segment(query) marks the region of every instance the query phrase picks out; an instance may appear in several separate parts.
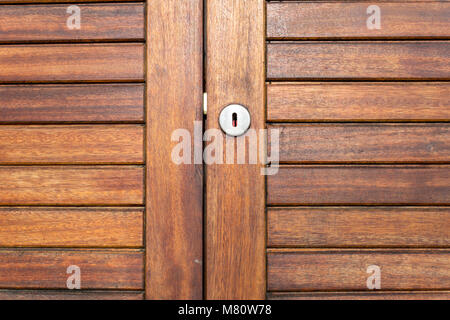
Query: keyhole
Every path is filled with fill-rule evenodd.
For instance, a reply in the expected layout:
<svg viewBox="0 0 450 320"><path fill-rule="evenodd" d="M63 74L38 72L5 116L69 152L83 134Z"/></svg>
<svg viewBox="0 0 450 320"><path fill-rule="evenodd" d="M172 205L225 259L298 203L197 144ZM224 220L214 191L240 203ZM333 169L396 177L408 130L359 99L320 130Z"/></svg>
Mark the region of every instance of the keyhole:
<svg viewBox="0 0 450 320"><path fill-rule="evenodd" d="M232 125L233 127L237 127L237 113L233 113L232 116Z"/></svg>

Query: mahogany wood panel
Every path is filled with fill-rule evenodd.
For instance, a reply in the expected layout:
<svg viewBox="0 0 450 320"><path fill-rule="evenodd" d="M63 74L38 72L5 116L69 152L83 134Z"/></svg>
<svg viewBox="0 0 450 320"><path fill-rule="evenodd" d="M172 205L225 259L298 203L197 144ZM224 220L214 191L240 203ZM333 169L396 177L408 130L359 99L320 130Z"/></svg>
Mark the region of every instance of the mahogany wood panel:
<svg viewBox="0 0 450 320"><path fill-rule="evenodd" d="M266 290L265 279L265 178L261 172L262 166L254 164L238 164L232 165L212 164L207 166L206 175L206 213L207 217L206 234L206 299L264 299ZM265 89L264 81L265 41L264 37L265 1L211 0L207 6L207 53L206 79L208 98L208 106L207 129L218 129L219 112L228 104L239 103L247 106L252 118L251 128L256 130L265 128ZM235 142L246 138L238 137Z"/></svg>
<svg viewBox="0 0 450 320"><path fill-rule="evenodd" d="M138 291L133 292L127 291L83 291L73 290L69 291L49 290L0 290L0 300L143 300L143 293Z"/></svg>
<svg viewBox="0 0 450 320"><path fill-rule="evenodd" d="M100 81L115 80L138 81L144 79L144 44L53 44L51 45L10 45L0 46L0 82L81 81Z"/></svg>
<svg viewBox="0 0 450 320"><path fill-rule="evenodd" d="M312 2L316 1L327 2L344 2L348 0L267 0L267 2L298 2L307 1ZM438 0L382 0L378 2L429 2L435 2ZM351 1L358 2L362 2L367 0L365 0L349 0ZM450 1L450 0L440 0L438 1L445 2ZM11 0L14 1L26 1L24 0ZM48 1L57 1L55 0L46 0L43 2ZM87 1L94 1L92 0L84 0ZM116 1L121 1L119 0L113 0ZM2 0L5 1L9 1L7 0ZM367 2L371 2L368 0L367 1Z"/></svg>
<svg viewBox="0 0 450 320"><path fill-rule="evenodd" d="M314 204L328 205L339 204L375 204L379 205L386 204L395 204L446 205L450 204L449 184L450 180L450 165L420 165L400 166L378 165L368 166L360 165L350 166L312 165L310 166L281 166L277 175L268 176L267 181L268 204L274 205L279 204L299 204L303 205Z"/></svg>
<svg viewBox="0 0 450 320"><path fill-rule="evenodd" d="M268 129L277 129L280 133L279 145L281 162L405 162L450 162L450 124L307 124L293 125L285 124L283 125L270 125Z"/></svg>
<svg viewBox="0 0 450 320"><path fill-rule="evenodd" d="M202 131L194 133L194 121L202 122L203 70L203 0L184 1L174 0L152 0L147 3L148 29L147 64L148 68L147 83L147 177L147 234L146 299L203 299L203 173L201 164L184 164L178 165L172 162L171 154L176 142L171 141L172 133L178 129L188 130L192 137L198 134L202 135ZM201 141L191 142L198 143L201 151Z"/></svg>
<svg viewBox="0 0 450 320"><path fill-rule="evenodd" d="M354 83L272 83L267 86L267 116L269 121L391 121L414 120L429 121L450 120L450 84L445 82L416 83L412 82L396 83Z"/></svg>
<svg viewBox="0 0 450 320"><path fill-rule="evenodd" d="M143 175L143 168L138 166L111 166L105 167L99 166L87 167L47 166L43 167L35 166L6 166L0 168L0 205L109 205L142 205L144 196Z"/></svg>
<svg viewBox="0 0 450 320"><path fill-rule="evenodd" d="M32 122L144 122L144 86L140 84L108 84L68 85L26 85L0 86L0 122L11 123Z"/></svg>
<svg viewBox="0 0 450 320"><path fill-rule="evenodd" d="M373 42L361 41L333 42L319 41L315 42L269 43L267 47L267 78L272 79L369 79L386 80L406 79L410 80L431 79L450 79L450 41L425 41Z"/></svg>
<svg viewBox="0 0 450 320"><path fill-rule="evenodd" d="M66 11L70 4L60 5L20 5L2 6L0 13L0 42L21 41L82 40L117 40L121 39L134 40L142 40L144 37L144 4L77 4L81 11L81 22L80 29L69 29L67 25L67 21L71 15Z"/></svg>
<svg viewBox="0 0 450 320"><path fill-rule="evenodd" d="M445 207L304 207L296 208L268 208L268 246L277 247L388 247L450 247L450 209Z"/></svg>
<svg viewBox="0 0 450 320"><path fill-rule="evenodd" d="M11 247L38 247L42 246L53 247L141 247L143 243L143 209L133 208L37 208L18 207L14 208L0 208L0 246Z"/></svg>
<svg viewBox="0 0 450 320"><path fill-rule="evenodd" d="M307 292L285 293L268 293L267 299L271 300L450 300L450 291L396 291L398 292L381 291L377 291L371 292L315 292L311 293Z"/></svg>
<svg viewBox="0 0 450 320"><path fill-rule="evenodd" d="M373 272L367 273L367 267L374 265L379 266L381 270L381 290L410 290L443 289L448 290L450 286L450 250L445 249L437 250L336 250L302 250L292 251L279 249L280 251L269 251L268 256L268 291L300 291L323 290L367 290L367 279Z"/></svg>
<svg viewBox="0 0 450 320"><path fill-rule="evenodd" d="M69 125L36 126L9 125L0 127L0 164L16 164L75 163L143 163L144 159L143 153L144 143L144 129L142 125Z"/></svg>
<svg viewBox="0 0 450 320"><path fill-rule="evenodd" d="M115 250L68 250L42 249L38 250L32 249L2 249L0 253L0 288L53 289L67 289L66 283L70 274L67 274L67 268L73 264L81 269L81 289L125 289L136 290L143 289L143 277L144 257L142 251L129 249Z"/></svg>
<svg viewBox="0 0 450 320"><path fill-rule="evenodd" d="M136 2L136 0L77 0L76 2L78 3L93 2ZM28 4L35 2L34 0L0 0L0 3L6 3L4 4L11 3L30 3ZM73 3L73 0L39 0L39 2L46 3L54 3L52 2L61 3L67 3L65 2Z"/></svg>
<svg viewBox="0 0 450 320"><path fill-rule="evenodd" d="M316 2L278 3L267 3L267 37L283 39L290 38L389 38L450 37L450 32L450 3L438 1L428 2L417 2L413 3L389 1L373 3L363 2L347 2L343 1L326 3ZM367 8L373 4L379 5L381 16L381 29L368 30L367 21L371 14L367 14Z"/></svg>

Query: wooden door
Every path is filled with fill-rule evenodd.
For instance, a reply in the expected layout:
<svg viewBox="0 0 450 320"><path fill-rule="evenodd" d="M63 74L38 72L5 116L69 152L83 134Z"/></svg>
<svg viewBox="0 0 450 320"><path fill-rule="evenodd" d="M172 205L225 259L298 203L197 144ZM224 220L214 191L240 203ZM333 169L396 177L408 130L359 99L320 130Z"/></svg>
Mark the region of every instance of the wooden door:
<svg viewBox="0 0 450 320"><path fill-rule="evenodd" d="M203 192L202 165L178 166L171 161L171 132L179 128L192 129L195 120L202 120L203 72L203 1L154 0L150 1L83 1L73 4L65 0L36 2L13 0L0 1L0 299L202 299L202 218Z"/></svg>
<svg viewBox="0 0 450 320"><path fill-rule="evenodd" d="M44 1L0 0L0 299L450 299L450 1L304 1L222 0L80 1L74 4L67 0ZM220 112L229 104L240 104L248 110L252 122L246 134L238 137L226 136L219 126Z"/></svg>
<svg viewBox="0 0 450 320"><path fill-rule="evenodd" d="M279 148L279 164L272 162L267 167L277 167L277 174L260 175L261 160L256 164L206 165L206 298L230 299L448 299L450 286L450 128L448 122L450 118L450 27L450 4L446 1L407 2L327 1L261 1L207 0L207 44L206 86L208 94L207 129L218 128L217 118L222 108L231 103L240 103L250 110L253 128L279 132L279 139L269 139L268 152L276 143ZM248 137L233 138L237 142Z"/></svg>

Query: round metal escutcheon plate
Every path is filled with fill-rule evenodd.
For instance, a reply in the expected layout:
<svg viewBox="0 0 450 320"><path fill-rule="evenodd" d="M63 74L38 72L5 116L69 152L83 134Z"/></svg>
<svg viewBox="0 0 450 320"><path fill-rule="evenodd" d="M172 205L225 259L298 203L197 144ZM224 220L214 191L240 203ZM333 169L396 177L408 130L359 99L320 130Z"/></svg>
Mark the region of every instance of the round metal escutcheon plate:
<svg viewBox="0 0 450 320"><path fill-rule="evenodd" d="M251 117L249 112L247 108L239 104L230 104L224 108L221 112L219 116L219 123L221 128L227 135L236 137L242 135L249 129L251 121Z"/></svg>

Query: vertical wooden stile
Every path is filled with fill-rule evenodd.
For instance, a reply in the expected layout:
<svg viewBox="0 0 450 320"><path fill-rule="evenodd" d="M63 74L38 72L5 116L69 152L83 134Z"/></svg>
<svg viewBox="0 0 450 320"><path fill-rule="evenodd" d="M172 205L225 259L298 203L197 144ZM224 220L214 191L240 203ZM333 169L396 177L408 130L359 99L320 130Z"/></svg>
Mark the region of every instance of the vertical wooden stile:
<svg viewBox="0 0 450 320"><path fill-rule="evenodd" d="M261 164L213 164L206 166L206 277L206 299L264 299L266 290L265 255L265 178L261 173ZM206 84L208 99L207 129L219 128L218 119L220 111L229 104L238 103L247 107L251 115L251 129L259 130L264 128L265 66L265 0L244 1L238 0L209 0L207 4L207 41ZM241 136L235 142L245 137Z"/></svg>
<svg viewBox="0 0 450 320"><path fill-rule="evenodd" d="M201 165L187 164L176 165L171 159L171 153L175 143L171 141L171 133L177 129L187 129L193 137L194 121L202 121L203 69L203 0L180 1L176 0L153 0L147 2L147 154L146 272L146 299L201 299L203 294L202 276L203 242L202 238L203 202L203 177Z"/></svg>

